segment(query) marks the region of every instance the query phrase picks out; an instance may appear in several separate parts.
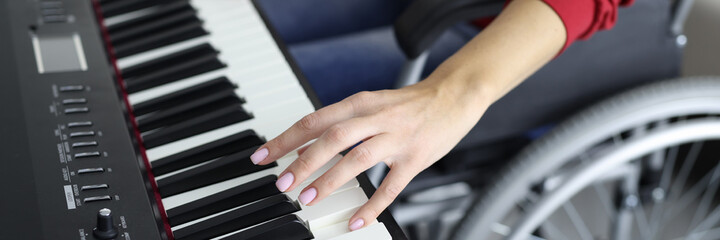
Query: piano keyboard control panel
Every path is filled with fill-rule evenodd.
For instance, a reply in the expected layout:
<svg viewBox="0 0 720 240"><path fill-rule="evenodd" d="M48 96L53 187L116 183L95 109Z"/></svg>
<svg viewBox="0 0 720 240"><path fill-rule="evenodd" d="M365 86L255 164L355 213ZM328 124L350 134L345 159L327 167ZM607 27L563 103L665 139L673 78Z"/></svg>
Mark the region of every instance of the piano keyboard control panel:
<svg viewBox="0 0 720 240"><path fill-rule="evenodd" d="M0 149L3 155L2 179L5 190L1 202L0 239L158 239L167 238L162 228L158 205L154 202L144 166L140 164L140 152L133 141L121 95L108 61L92 6L88 1L28 0L24 1L1 1L0 6L0 57L3 95L2 132L3 143Z"/></svg>

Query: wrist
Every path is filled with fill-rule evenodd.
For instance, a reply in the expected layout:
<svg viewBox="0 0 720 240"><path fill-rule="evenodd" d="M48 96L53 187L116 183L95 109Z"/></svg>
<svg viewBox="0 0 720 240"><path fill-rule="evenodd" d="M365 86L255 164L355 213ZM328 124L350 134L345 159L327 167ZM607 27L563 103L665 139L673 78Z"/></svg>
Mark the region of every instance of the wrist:
<svg viewBox="0 0 720 240"><path fill-rule="evenodd" d="M476 121L480 118L487 108L493 103L496 98L496 92L493 87L485 85L475 77L459 73L451 74L440 74L436 72L426 79L410 87L420 89L425 96L431 96L438 105L443 108L447 108L452 107L458 110L457 114L466 115Z"/></svg>
<svg viewBox="0 0 720 240"><path fill-rule="evenodd" d="M502 96L502 92L498 86L493 85L493 81L487 81L494 78L478 72L467 72L460 70L456 71L436 71L424 81L439 91L439 95L449 98L455 99L458 104L466 104L476 107L480 106L487 108L498 99Z"/></svg>

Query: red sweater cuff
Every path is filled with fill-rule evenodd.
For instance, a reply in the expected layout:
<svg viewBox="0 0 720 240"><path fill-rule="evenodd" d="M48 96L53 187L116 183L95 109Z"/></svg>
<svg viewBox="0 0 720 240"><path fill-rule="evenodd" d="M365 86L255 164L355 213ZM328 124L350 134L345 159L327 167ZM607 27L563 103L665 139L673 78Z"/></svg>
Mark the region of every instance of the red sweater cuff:
<svg viewBox="0 0 720 240"><path fill-rule="evenodd" d="M628 6L632 4L635 0L542 0L554 10L561 19L566 29L567 36L565 44L561 51L557 54L559 55L577 39L584 40L588 39L596 32L600 30L607 30L613 27L617 19L617 10L620 5Z"/></svg>
<svg viewBox="0 0 720 240"><path fill-rule="evenodd" d="M588 39L596 32L600 30L608 30L612 28L617 20L617 13L619 6L630 6L636 0L542 0L555 11L557 15L561 18L566 30L566 41L563 47L558 54L559 55L574 42L579 39L584 40ZM474 24L481 27L487 26L494 18L483 18L473 21ZM507 4L512 0L507 0Z"/></svg>

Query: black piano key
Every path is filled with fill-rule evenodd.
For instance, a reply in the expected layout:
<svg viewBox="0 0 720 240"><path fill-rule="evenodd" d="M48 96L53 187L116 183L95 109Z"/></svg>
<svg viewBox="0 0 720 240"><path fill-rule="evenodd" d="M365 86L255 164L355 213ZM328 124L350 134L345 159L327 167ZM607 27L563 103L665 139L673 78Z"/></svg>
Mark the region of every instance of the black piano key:
<svg viewBox="0 0 720 240"><path fill-rule="evenodd" d="M196 101L189 102L152 113L137 120L139 131L144 132L163 127L169 126L191 119L202 116L206 114L225 107L236 105L241 105L242 101L236 96L232 90L230 90L209 96L203 99L195 99Z"/></svg>
<svg viewBox="0 0 720 240"><path fill-rule="evenodd" d="M153 34L156 32L175 26L189 24L195 22L201 22L197 15L196 11L188 6L186 10L175 13L171 15L148 22L137 25L122 31L118 31L109 34L112 46L118 45Z"/></svg>
<svg viewBox="0 0 720 240"><path fill-rule="evenodd" d="M101 4L101 8L102 12L104 18L108 18L130 12L158 5L160 5L176 1L178 0L123 0L121 1L112 1L106 2Z"/></svg>
<svg viewBox="0 0 720 240"><path fill-rule="evenodd" d="M168 221L171 226L176 226L206 216L262 199L271 196L281 194L275 185L278 176L270 175L234 187L226 190L179 206L168 210L167 213Z"/></svg>
<svg viewBox="0 0 720 240"><path fill-rule="evenodd" d="M228 89L234 89L237 87L226 78L222 77L196 85L165 95L137 104L133 106L133 113L138 116L179 105L194 101L194 99L199 99L211 96L217 93L222 92Z"/></svg>
<svg viewBox="0 0 720 240"><path fill-rule="evenodd" d="M178 0L165 4L163 4L162 7L155 8L153 12L146 15L141 16L111 25L107 27L108 33L112 35L114 33L132 28L164 17L169 16L178 12L183 11L189 9L195 9L189 4L188 0ZM123 1L127 0L120 0Z"/></svg>
<svg viewBox="0 0 720 240"><path fill-rule="evenodd" d="M202 22L195 22L175 27L149 35L143 38L120 44L114 46L115 54L117 58L121 58L156 48L187 40L201 36L207 35L208 33L202 26Z"/></svg>
<svg viewBox="0 0 720 240"><path fill-rule="evenodd" d="M245 228L281 216L293 213L299 211L300 209L296 202L291 200L284 193L266 198L231 211L212 217L200 222L196 223L173 232L174 237L178 240L191 239L207 239Z"/></svg>
<svg viewBox="0 0 720 240"><path fill-rule="evenodd" d="M130 79L139 76L151 73L160 69L179 64L187 61L190 59L194 59L209 55L217 55L218 51L213 48L210 44L203 44L186 49L142 63L123 69L122 70L122 75L123 79Z"/></svg>
<svg viewBox="0 0 720 240"><path fill-rule="evenodd" d="M238 106L230 106L207 114L203 116L192 119L170 126L163 128L157 130L142 136L145 147L149 149L155 147L208 131L246 120L251 119L251 115L244 110L239 104Z"/></svg>
<svg viewBox="0 0 720 240"><path fill-rule="evenodd" d="M265 143L253 130L245 130L245 131L237 133L215 141L205 144L156 160L152 162L152 170L154 175L158 176L203 162L214 159L218 157L230 154L239 150L242 150Z"/></svg>
<svg viewBox="0 0 720 240"><path fill-rule="evenodd" d="M263 223L255 226L250 227L244 230L222 238L224 240L266 240L270 239L275 240L301 240L312 239L314 237L310 230L298 216L294 214L290 214Z"/></svg>
<svg viewBox="0 0 720 240"><path fill-rule="evenodd" d="M256 147L249 149L245 150L229 155L221 157L211 162L171 176L161 179L157 181L159 194L163 197L166 197L185 192L198 188L227 180L278 166L275 162L265 165L256 165L251 162L250 156L256 149Z"/></svg>
<svg viewBox="0 0 720 240"><path fill-rule="evenodd" d="M126 88L129 93L132 93L147 89L196 75L218 69L226 67L226 65L219 61L216 54L213 53L179 63L175 65L165 67L151 73L126 80Z"/></svg>

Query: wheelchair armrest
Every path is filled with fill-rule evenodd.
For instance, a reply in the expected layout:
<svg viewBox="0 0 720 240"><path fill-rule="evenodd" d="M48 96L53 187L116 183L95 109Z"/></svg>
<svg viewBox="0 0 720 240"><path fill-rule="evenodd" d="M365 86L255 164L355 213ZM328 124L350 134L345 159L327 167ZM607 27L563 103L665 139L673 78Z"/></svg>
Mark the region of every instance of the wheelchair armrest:
<svg viewBox="0 0 720 240"><path fill-rule="evenodd" d="M409 59L413 59L417 57L431 46L435 41L446 29L455 24L462 21L467 21L478 18L496 16L502 9L506 1L504 0L414 0L412 4L401 14L394 24L394 29L397 41L402 50Z"/></svg>

